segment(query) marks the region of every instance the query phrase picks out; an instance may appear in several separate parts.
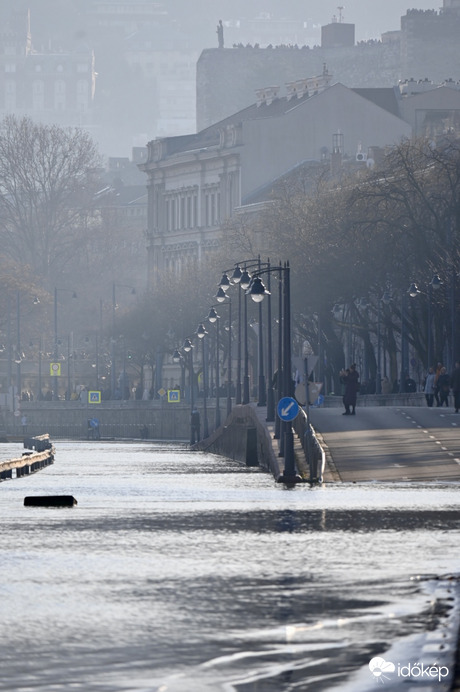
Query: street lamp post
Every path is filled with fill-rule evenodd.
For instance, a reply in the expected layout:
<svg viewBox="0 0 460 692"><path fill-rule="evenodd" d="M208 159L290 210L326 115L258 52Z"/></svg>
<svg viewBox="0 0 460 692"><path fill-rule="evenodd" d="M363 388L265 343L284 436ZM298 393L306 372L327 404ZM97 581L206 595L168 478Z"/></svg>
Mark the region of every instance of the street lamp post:
<svg viewBox="0 0 460 692"><path fill-rule="evenodd" d="M425 295L427 300L427 361L426 365L427 369L434 364L432 362L433 354L433 346L432 321L432 311L433 293L439 290L443 283L438 274L434 274L431 280L428 284L428 291ZM411 298L415 298L422 293L419 289L416 283L412 283L408 291Z"/></svg>
<svg viewBox="0 0 460 692"><path fill-rule="evenodd" d="M266 390L267 394L267 403L266 422L273 422L275 419L275 404L273 382L273 357L272 334L272 322L271 299L271 273L268 273L268 290L267 313L268 341L267 364L267 382L268 382Z"/></svg>
<svg viewBox="0 0 460 692"><path fill-rule="evenodd" d="M245 268L244 270L239 283L239 285L244 292L243 313L243 326L244 336L243 340L244 348L244 362L243 387L242 404L244 405L250 403L249 380L249 358L248 335L247 303L247 297L246 293L251 281L251 277Z"/></svg>
<svg viewBox="0 0 460 692"><path fill-rule="evenodd" d="M228 331L228 356L227 379L227 416L229 416L232 410L232 393L231 389L232 385L232 302L230 296L224 292L221 288L219 288L216 295L216 299L220 305L224 304L228 306L229 310ZM214 320L210 318L211 312L217 306L212 306L208 318L210 322L218 320L219 316L215 313L216 317ZM219 352L217 348L217 357Z"/></svg>
<svg viewBox="0 0 460 692"><path fill-rule="evenodd" d="M220 382L219 353L220 349L219 344L219 321L220 317L217 313L213 305L210 310L207 318L209 322L216 325L216 379L215 377L216 395L215 420L215 428L217 429L221 424L220 399Z"/></svg>
<svg viewBox="0 0 460 692"><path fill-rule="evenodd" d="M258 338L258 406L262 407L267 405L266 380L265 381L264 360L263 337L263 324L262 301L259 301L258 306L259 331ZM259 257L258 266L258 271L261 271L261 263ZM270 296L269 288L267 288L267 295ZM268 273L268 280L271 274Z"/></svg>
<svg viewBox="0 0 460 692"><path fill-rule="evenodd" d="M377 298L377 358L376 369L375 386L375 390L376 394L382 394L381 379L382 381L381 373L381 302L379 298Z"/></svg>
<svg viewBox="0 0 460 692"><path fill-rule="evenodd" d="M197 329L197 337L201 340L202 344L202 363L203 385L203 437L206 438L209 436L209 426L207 408L207 368L205 348L205 341L204 336L208 333L201 322Z"/></svg>
<svg viewBox="0 0 460 692"><path fill-rule="evenodd" d="M193 357L193 345L191 339L187 337L184 341L183 347L183 351L188 355L189 359L189 399L191 406L192 411L194 407L194 380Z"/></svg>
<svg viewBox="0 0 460 692"><path fill-rule="evenodd" d="M279 271L283 276L282 325L282 350L283 354L282 365L282 373L278 373L282 380L281 396L292 397L292 384L291 329L290 300L290 268L289 263L285 263L283 267L281 265L272 271ZM281 438L280 442L284 442L284 468L283 481L288 482L295 482L296 474L294 451L294 435L290 421L283 421L281 428ZM255 302L260 302L269 294L259 275L272 272L271 267L258 271L247 291Z"/></svg>
<svg viewBox="0 0 460 692"><path fill-rule="evenodd" d="M172 359L174 363L180 364L181 374L181 392L184 393L185 391L185 370L184 359L182 355L178 349L175 349L173 353Z"/></svg>
<svg viewBox="0 0 460 692"><path fill-rule="evenodd" d="M112 327L111 350L111 398L114 399L116 379L116 342L115 338L116 320L116 310L118 306L116 300L116 287L131 289L131 294L135 296L136 292L134 287L125 284L121 284L113 282L112 287ZM123 386L125 383L125 372L123 372L124 376L123 381Z"/></svg>
<svg viewBox="0 0 460 692"><path fill-rule="evenodd" d="M193 357L193 345L191 339L187 337L184 341L183 347L183 351L189 356L189 377L190 399L191 424L190 433L190 444L194 444L195 440L195 436L194 419L193 420L195 406L194 399L194 380Z"/></svg>
<svg viewBox="0 0 460 692"><path fill-rule="evenodd" d="M37 400L42 400L43 396L42 391L42 337L40 333L39 340L38 365L38 385Z"/></svg>
<svg viewBox="0 0 460 692"><path fill-rule="evenodd" d="M55 287L54 290L54 362L57 363L59 359L59 354L58 323L58 291L68 291L72 293L72 298L75 299L77 298L77 294L70 289L60 288ZM53 397L54 400L58 400L59 396L58 395L59 386L58 384L59 380L57 374L54 378Z"/></svg>
<svg viewBox="0 0 460 692"><path fill-rule="evenodd" d="M16 364L16 383L18 394L19 402L21 398L21 362L22 358L21 353L21 349L20 322L20 293L21 292L17 291L17 341L16 356L15 360Z"/></svg>
<svg viewBox="0 0 460 692"><path fill-rule="evenodd" d="M237 346L237 370L236 377L235 400L237 405L242 404L242 386L241 379L242 357L241 325L242 318L241 311L241 291L238 291L238 308L237 331L238 335ZM239 284L243 273L239 265L237 263L232 276L232 282L237 285Z"/></svg>
<svg viewBox="0 0 460 692"><path fill-rule="evenodd" d="M432 331L432 308L433 292L438 291L442 284L443 283L438 274L434 274L428 286L428 296L427 341L427 371L432 364L433 366L432 359L432 348L433 344Z"/></svg>
<svg viewBox="0 0 460 692"><path fill-rule="evenodd" d="M407 330L406 317L407 319L407 294L412 298L416 297L420 292L416 284L411 282L409 289L403 291L401 301L401 352L400 375L399 393L404 393L405 389L405 376L408 370L408 355Z"/></svg>
<svg viewBox="0 0 460 692"><path fill-rule="evenodd" d="M229 303L228 336L228 355L227 378L227 416L229 416L232 410L232 302L229 297Z"/></svg>
<svg viewBox="0 0 460 692"><path fill-rule="evenodd" d="M241 270L240 262L235 264L231 280L225 271L218 287L225 293L232 284L239 285L244 292L244 314L243 318L244 324L244 334L243 338L244 350L244 362L243 391L241 396L241 296L240 292L238 296L238 329L236 395L236 404L247 404L250 400L249 356L247 308L246 292L251 282L251 275L247 269L255 268L257 273L263 268L270 268L270 262L261 262L260 257L244 260L243 265L245 269ZM266 380L264 366L263 333L263 319L262 306L259 304L258 313L258 406L268 406ZM272 356L269 349L268 359L270 360ZM273 408L270 401L270 410ZM273 368L271 362L269 367Z"/></svg>

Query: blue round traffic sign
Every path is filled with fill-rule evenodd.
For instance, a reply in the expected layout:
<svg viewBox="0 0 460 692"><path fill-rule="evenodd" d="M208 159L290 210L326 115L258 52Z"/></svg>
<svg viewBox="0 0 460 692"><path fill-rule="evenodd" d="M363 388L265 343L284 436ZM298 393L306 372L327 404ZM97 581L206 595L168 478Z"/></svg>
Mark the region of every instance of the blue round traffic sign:
<svg viewBox="0 0 460 692"><path fill-rule="evenodd" d="M285 421L289 421L294 420L297 416L299 412L299 405L295 399L291 397L284 397L279 400L277 407L277 413L281 420Z"/></svg>

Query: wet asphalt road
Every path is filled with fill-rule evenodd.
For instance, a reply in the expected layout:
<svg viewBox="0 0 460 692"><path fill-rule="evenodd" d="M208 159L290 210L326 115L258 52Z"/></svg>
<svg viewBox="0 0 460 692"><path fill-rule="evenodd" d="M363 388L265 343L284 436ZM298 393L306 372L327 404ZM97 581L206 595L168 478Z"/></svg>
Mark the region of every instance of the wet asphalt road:
<svg viewBox="0 0 460 692"><path fill-rule="evenodd" d="M460 481L460 414L455 414L453 408L397 407L357 407L355 416L343 416L341 408L310 408L310 419L313 426L321 434L328 454L332 460L340 477L343 482L384 481L448 482Z"/></svg>

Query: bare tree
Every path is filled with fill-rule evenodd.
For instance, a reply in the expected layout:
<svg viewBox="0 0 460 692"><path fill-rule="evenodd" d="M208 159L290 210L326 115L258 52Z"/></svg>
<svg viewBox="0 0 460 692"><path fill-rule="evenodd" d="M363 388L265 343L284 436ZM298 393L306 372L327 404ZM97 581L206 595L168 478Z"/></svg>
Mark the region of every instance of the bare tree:
<svg viewBox="0 0 460 692"><path fill-rule="evenodd" d="M68 265L89 232L100 163L96 147L87 133L79 129L67 129L35 123L28 117L19 119L12 115L6 117L0 124L0 238L4 254L20 264L28 264L34 273L50 288L59 276L68 270Z"/></svg>

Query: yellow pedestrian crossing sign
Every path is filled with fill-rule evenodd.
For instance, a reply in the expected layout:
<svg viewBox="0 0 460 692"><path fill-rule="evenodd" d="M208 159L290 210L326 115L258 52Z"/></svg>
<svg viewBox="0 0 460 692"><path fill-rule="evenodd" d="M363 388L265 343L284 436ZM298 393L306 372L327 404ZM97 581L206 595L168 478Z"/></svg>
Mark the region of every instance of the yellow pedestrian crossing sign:
<svg viewBox="0 0 460 692"><path fill-rule="evenodd" d="M52 362L54 363L50 363L50 376L60 376L61 374L61 364L58 362Z"/></svg>

